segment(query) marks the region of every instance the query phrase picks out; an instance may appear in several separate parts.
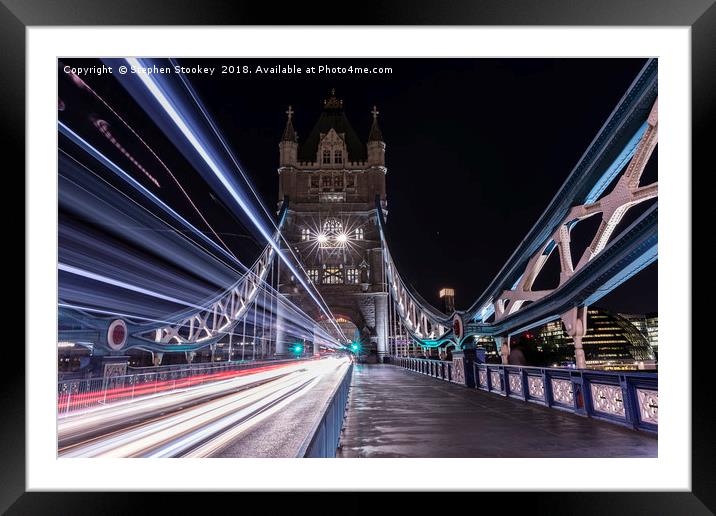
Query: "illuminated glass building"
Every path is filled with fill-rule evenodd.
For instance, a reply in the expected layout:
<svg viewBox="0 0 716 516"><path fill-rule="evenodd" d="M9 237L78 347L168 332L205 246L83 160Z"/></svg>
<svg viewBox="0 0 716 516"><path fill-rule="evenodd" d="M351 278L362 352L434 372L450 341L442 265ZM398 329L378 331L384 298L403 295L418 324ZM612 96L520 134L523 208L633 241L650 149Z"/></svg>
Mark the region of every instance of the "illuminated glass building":
<svg viewBox="0 0 716 516"><path fill-rule="evenodd" d="M657 313L650 313L645 315L639 314L619 314L623 317L631 322L646 338L655 354L658 356L658 317Z"/></svg>
<svg viewBox="0 0 716 516"><path fill-rule="evenodd" d="M646 314L646 321L647 335L649 343L658 359L658 316L656 313Z"/></svg>
<svg viewBox="0 0 716 516"><path fill-rule="evenodd" d="M628 319L619 314L600 309L588 309L587 333L583 339L587 367L592 369L619 370L651 369L655 368L655 354L649 343L647 334L643 333ZM548 352L573 362L573 340L566 334L561 320L548 323L536 332L538 351ZM552 365L564 365L561 361Z"/></svg>

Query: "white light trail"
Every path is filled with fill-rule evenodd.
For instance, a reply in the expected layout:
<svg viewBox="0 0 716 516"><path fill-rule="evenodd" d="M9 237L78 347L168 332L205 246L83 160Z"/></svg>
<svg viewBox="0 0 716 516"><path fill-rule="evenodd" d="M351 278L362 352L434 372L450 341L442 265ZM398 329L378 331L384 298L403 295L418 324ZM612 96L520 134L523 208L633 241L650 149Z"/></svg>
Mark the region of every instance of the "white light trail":
<svg viewBox="0 0 716 516"><path fill-rule="evenodd" d="M342 335L342 331L322 302L316 296L303 277L290 262L254 213L249 205L236 190L226 174L205 148L164 93L150 75L143 71L143 66L137 58L126 58L127 63L137 71L137 76L157 101L185 137L209 167L232 197L237 203L266 240L274 249L277 254L302 285L321 311L335 324L338 330Z"/></svg>
<svg viewBox="0 0 716 516"><path fill-rule="evenodd" d="M323 360L301 361L267 369L258 368L257 372L195 386L182 388L167 393L143 395L136 399L98 406L69 414L58 421L59 457L170 457L182 456L203 457L215 455L227 446L240 441L246 431L267 418L282 417L286 413L282 409L308 393L316 393L317 401L322 401L323 391L311 390L322 381L339 382L349 365L346 358L328 358ZM295 445L298 449L303 437L299 435Z"/></svg>
<svg viewBox="0 0 716 516"><path fill-rule="evenodd" d="M147 289L118 280L62 263L58 263L58 270L81 276L90 279L146 295L160 299L202 310L205 308L183 300Z"/></svg>
<svg viewBox="0 0 716 516"><path fill-rule="evenodd" d="M241 166L228 145L191 86L191 84L185 78L183 73L179 74L180 79L201 112L217 138L239 172L260 206L280 236L281 240L286 244L286 248L294 258L304 274L304 278L308 276L307 272L301 261L297 256L292 247L280 231L278 226L274 223L268 211L262 202L258 194L249 180ZM314 291L323 303L330 314L330 318L334 326L347 342L348 340L342 329L335 321L335 317L325 301L319 290ZM173 59L169 59L172 64L176 67L176 63ZM305 288L306 283L302 282Z"/></svg>

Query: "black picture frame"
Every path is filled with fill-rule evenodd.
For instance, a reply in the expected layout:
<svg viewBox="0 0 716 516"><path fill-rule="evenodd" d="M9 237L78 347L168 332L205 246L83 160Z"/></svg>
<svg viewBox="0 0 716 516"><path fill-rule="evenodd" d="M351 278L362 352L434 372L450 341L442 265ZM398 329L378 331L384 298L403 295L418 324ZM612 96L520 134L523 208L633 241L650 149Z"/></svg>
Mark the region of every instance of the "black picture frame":
<svg viewBox="0 0 716 516"><path fill-rule="evenodd" d="M716 98L716 6L712 0L541 0L518 0L454 1L446 4L421 0L386 2L366 1L342 7L327 2L291 3L277 7L266 2L176 0L171 2L155 0L67 0L60 2L45 0L0 0L0 122L5 152L19 170L25 168L25 29L30 26L139 25L344 25L541 25L564 26L615 25L638 26L687 26L691 28L692 114L692 170L712 171L716 168L711 150ZM712 460L714 447L710 430L709 360L692 361L692 488L691 492L573 493L478 493L468 505L476 509L502 503L504 508L550 514L712 514L716 507L716 485ZM23 367L5 367L2 374L0 431L2 447L0 458L0 510L13 514L126 514L146 507L140 493L25 493L25 377ZM193 496L181 493L149 495L162 504L162 512L189 512L192 506L208 508L202 500L206 493ZM433 497L416 495L402 496L402 511L409 511L411 505L426 510L432 502L437 510L456 510L449 492ZM376 498L359 493L345 495L339 503L349 509L370 509ZM304 496L295 493L287 501L293 505ZM326 501L326 507L335 512L334 502ZM224 502L213 497L211 507ZM687 334L682 346L692 345ZM698 357L700 350L693 349L693 356ZM271 502L282 500L271 496Z"/></svg>

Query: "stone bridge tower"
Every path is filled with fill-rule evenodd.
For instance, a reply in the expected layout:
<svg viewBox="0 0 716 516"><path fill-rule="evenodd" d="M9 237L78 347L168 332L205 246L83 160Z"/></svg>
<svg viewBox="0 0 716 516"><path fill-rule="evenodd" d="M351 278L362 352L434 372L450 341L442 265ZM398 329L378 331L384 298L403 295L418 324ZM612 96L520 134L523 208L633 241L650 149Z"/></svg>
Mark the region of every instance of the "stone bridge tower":
<svg viewBox="0 0 716 516"><path fill-rule="evenodd" d="M287 241L301 261L310 281L314 283L339 322L347 337L360 339L363 359L367 361L382 361L387 352L388 328L387 292L383 267L381 243L377 224L376 197L380 199L383 215L387 217L385 146L378 122L378 110L374 107L372 111L373 122L365 145L354 130L344 111L343 102L332 93L324 100L318 120L304 141L299 141L293 123L293 111L289 105L287 122L279 146L279 209L287 200L288 208L284 234ZM284 266L279 275L279 291L323 325L318 310ZM325 324L325 328L330 332L332 327Z"/></svg>

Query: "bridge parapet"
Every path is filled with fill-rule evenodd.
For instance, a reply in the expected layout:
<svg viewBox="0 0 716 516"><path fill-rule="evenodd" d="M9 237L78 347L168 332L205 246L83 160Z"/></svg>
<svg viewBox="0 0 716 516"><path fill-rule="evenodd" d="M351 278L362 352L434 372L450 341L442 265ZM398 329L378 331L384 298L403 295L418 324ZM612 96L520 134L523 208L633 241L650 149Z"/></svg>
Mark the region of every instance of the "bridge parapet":
<svg viewBox="0 0 716 516"><path fill-rule="evenodd" d="M658 432L658 373L599 371L473 363L474 388L490 393L573 413L582 416L606 421L638 430L654 433ZM452 362L408 357L391 357L390 364L445 381L466 385L460 374L459 366Z"/></svg>
<svg viewBox="0 0 716 516"><path fill-rule="evenodd" d="M588 370L573 370L561 368L547 368L484 364L475 364L476 387L484 391L574 413L623 425L631 428L653 432L658 431L658 373L619 372Z"/></svg>

